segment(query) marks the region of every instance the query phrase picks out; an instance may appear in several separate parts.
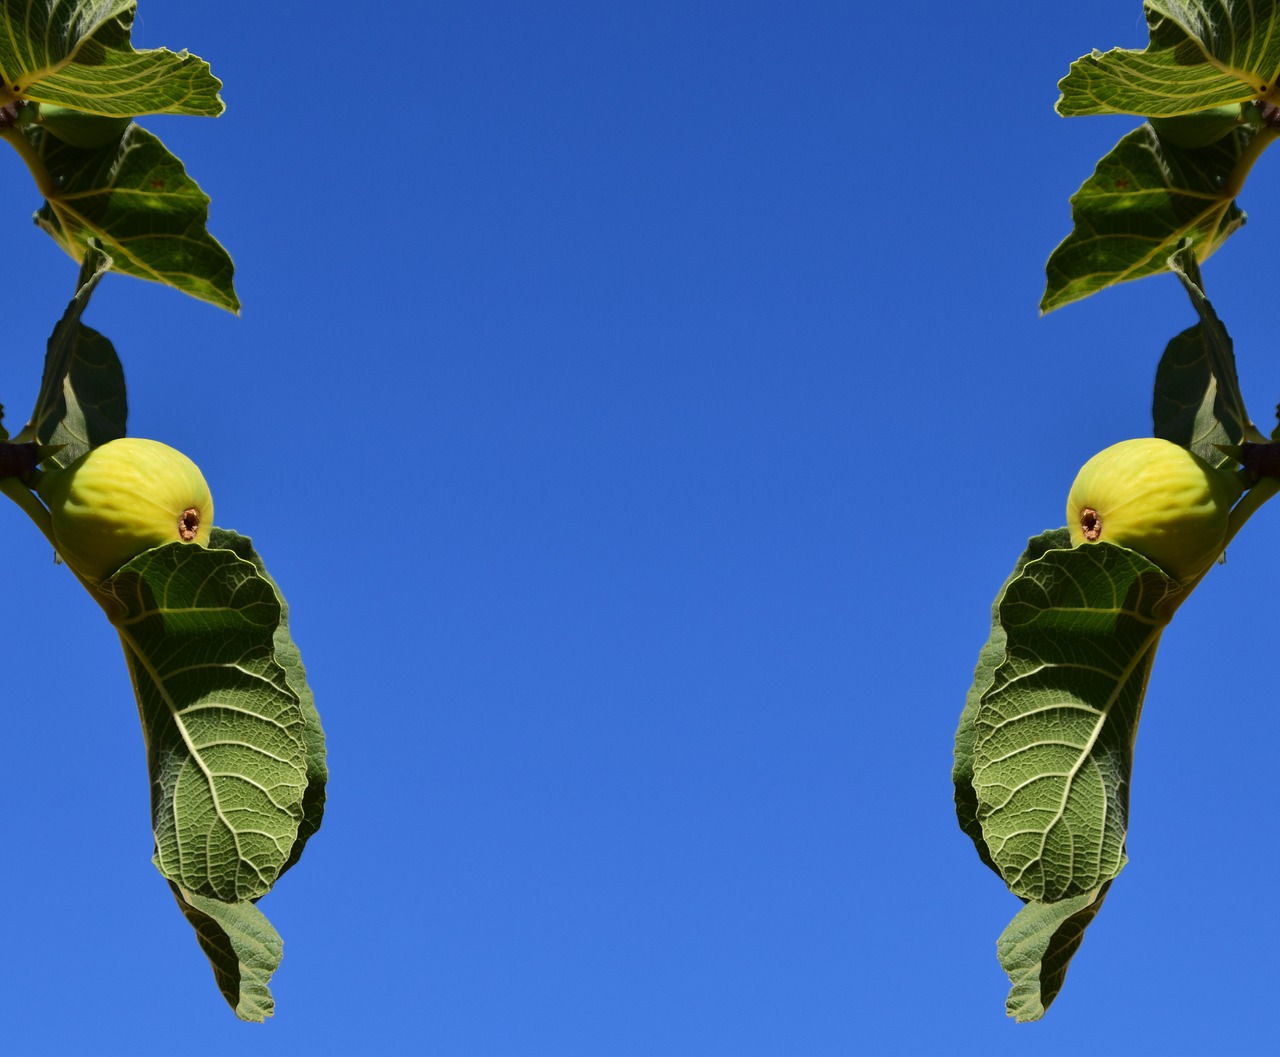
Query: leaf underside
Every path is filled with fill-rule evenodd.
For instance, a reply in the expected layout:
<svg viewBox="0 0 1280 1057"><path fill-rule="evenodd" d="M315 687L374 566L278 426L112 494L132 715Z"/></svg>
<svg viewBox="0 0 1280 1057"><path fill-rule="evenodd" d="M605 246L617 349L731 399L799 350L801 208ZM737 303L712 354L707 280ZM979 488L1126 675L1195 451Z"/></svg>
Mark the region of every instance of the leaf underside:
<svg viewBox="0 0 1280 1057"><path fill-rule="evenodd" d="M1040 1018L1060 989L1068 966L1113 879L1123 869L1133 748L1147 682L1160 636L1182 595L1182 588L1141 555L1106 542L1072 549L1066 528L1033 538L993 604L991 635L980 656L956 736L953 775L958 820L982 858L1026 904L998 943L1001 961L1011 979L1008 1013L1020 1021Z"/></svg>
<svg viewBox="0 0 1280 1057"><path fill-rule="evenodd" d="M46 445L62 445L62 449L44 460L45 467L65 467L93 447L126 435L127 401L122 367L113 345L102 335L79 321L97 284L110 268L111 260L94 241L87 247L75 294L48 341L41 387L33 412L20 437Z"/></svg>
<svg viewBox="0 0 1280 1057"><path fill-rule="evenodd" d="M302 797L302 815L294 844L282 869L281 875L298 861L308 839L319 829L323 816L328 778L325 737L300 653L289 632L287 603L249 539L228 530L214 528L209 546L230 550L255 567L259 576L271 584L280 606L280 619L274 634L274 658L283 670L289 687L298 698L304 717L303 739L305 744L307 784Z"/></svg>
<svg viewBox="0 0 1280 1057"><path fill-rule="evenodd" d="M185 891L169 881L179 908L195 930L200 945L211 965L219 989L239 1019L258 1023L273 1014L275 1002L267 984L282 960L283 942L271 924L252 902L226 903Z"/></svg>
<svg viewBox="0 0 1280 1057"><path fill-rule="evenodd" d="M1055 903L1029 902L1011 922L997 941L998 957L1012 984L1006 1003L1007 1014L1020 1022L1033 1021L1042 1017L1061 989L1071 960L1082 942L1084 931L1099 911L1111 882L1107 882L1098 888Z"/></svg>
<svg viewBox="0 0 1280 1057"><path fill-rule="evenodd" d="M1244 125L1207 147L1186 151L1163 142L1148 123L1124 136L1099 163L1094 173L1071 198L1073 230L1052 253L1046 265L1046 288L1040 307L1045 313L1120 282L1132 281L1167 270L1169 258L1187 241L1193 246L1196 258L1202 263L1245 223L1246 216L1234 201L1234 174L1255 131Z"/></svg>
<svg viewBox="0 0 1280 1057"><path fill-rule="evenodd" d="M102 591L112 609L135 687L147 743L157 867L185 891L229 902L251 900L268 891L288 860L297 839L307 778L304 709L272 651L281 610L274 587L249 563L229 551L172 543L143 553L102 584Z"/></svg>
<svg viewBox="0 0 1280 1057"><path fill-rule="evenodd" d="M95 149L71 146L38 126L27 126L24 133L47 168L55 186L49 189L35 220L74 258L81 261L90 240L98 239L118 272L167 285L236 313L240 305L233 286L234 265L228 253L207 231L209 199L157 137L132 123L117 141Z"/></svg>
<svg viewBox="0 0 1280 1057"><path fill-rule="evenodd" d="M136 51L131 45L131 29L137 8L134 0L0 0L0 74L5 88L23 99L51 103L90 113L126 117L157 113L217 116L224 109L218 94L221 85L204 61L187 53L159 49Z"/></svg>
<svg viewBox="0 0 1280 1057"><path fill-rule="evenodd" d="M1005 659L1006 634L999 618L999 607L1009 586L1021 573L1027 563L1038 558L1050 549L1071 547L1070 536L1066 529L1051 530L1031 539L1006 582L1000 589L992 606L991 629L989 639L980 652L972 683L958 726L955 738L953 773L955 806L960 827L973 841L980 858L994 871L1000 873L986 845L978 818L978 801L972 785L973 771L973 749L978 735L974 723L982 697L991 688L996 671Z"/></svg>
<svg viewBox="0 0 1280 1057"><path fill-rule="evenodd" d="M973 783L983 838L1000 873L1014 893L1027 900L1053 902L1092 890L1114 877L1123 865L1132 751L1148 677L1160 636L1181 589L1143 556L1111 544L1101 543L1071 550L1048 550L1010 583L999 606L999 620L1006 633L1005 657L974 715Z"/></svg>
<svg viewBox="0 0 1280 1057"><path fill-rule="evenodd" d="M1186 246L1171 258L1169 266L1182 284L1201 320L1175 337L1168 344L1158 366L1153 399L1153 434L1190 450L1217 468L1234 468L1235 461L1218 447L1238 445L1245 441L1261 442L1266 439L1253 423L1247 411L1239 383L1232 340L1206 296L1194 254Z"/></svg>
<svg viewBox="0 0 1280 1057"><path fill-rule="evenodd" d="M281 961L282 940L254 903L295 863L322 821L327 776L324 736L299 653L288 631L286 604L248 538L215 527L207 549L174 543L143 553L103 583L103 602L119 631L138 699L152 777L155 860L210 962L219 989L240 1019L259 1022L274 1012L269 980Z"/></svg>
<svg viewBox="0 0 1280 1057"><path fill-rule="evenodd" d="M1149 0L1144 6L1151 40L1145 50L1114 49L1105 53L1096 51L1076 61L1059 85L1058 112L1064 116L1122 113L1147 116L1172 116L1262 97L1274 90L1280 68L1280 35L1273 32L1280 10L1274 0Z"/></svg>

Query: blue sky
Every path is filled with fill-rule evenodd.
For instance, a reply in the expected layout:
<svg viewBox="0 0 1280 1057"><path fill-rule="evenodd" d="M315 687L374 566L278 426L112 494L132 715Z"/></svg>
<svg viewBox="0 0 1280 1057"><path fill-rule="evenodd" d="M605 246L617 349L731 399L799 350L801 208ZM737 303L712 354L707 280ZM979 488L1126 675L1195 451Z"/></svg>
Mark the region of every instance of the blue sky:
<svg viewBox="0 0 1280 1057"><path fill-rule="evenodd" d="M149 120L213 199L210 228L236 258L241 318L138 281L109 276L85 319L112 337L128 374L131 432L180 446L205 469L221 524L251 535L284 592L329 738L332 777L325 826L262 907L286 940L270 1023L237 1023L151 860L145 765L134 705L114 634L16 509L0 517L9 618L0 820L9 841L2 1051L14 1054L1000 1055L1265 1053L1275 1045L1267 882L1276 875L1273 680L1248 648L1265 637L1280 576L1268 551L1278 512L1264 509L1164 636L1138 741L1127 866L1044 1022L1009 1023L994 940L1020 905L976 857L951 813L950 744L995 592L1030 535L1059 524L1075 468L1107 443L1150 432L1150 387L1163 344L1195 318L1171 276L1128 285L1039 319L1044 259L1069 229L1068 197L1132 121L1056 117L1056 82L1080 53L1146 43L1141 5L722 3L143 4L134 44L191 49L225 81L223 118ZM34 399L45 340L73 287L75 268L28 220L39 199L14 156L0 170L10 282L0 396L16 424ZM1266 322L1277 175L1266 158L1244 192L1250 222L1204 270L1208 291L1236 340L1244 391L1261 425L1280 395L1280 366Z"/></svg>

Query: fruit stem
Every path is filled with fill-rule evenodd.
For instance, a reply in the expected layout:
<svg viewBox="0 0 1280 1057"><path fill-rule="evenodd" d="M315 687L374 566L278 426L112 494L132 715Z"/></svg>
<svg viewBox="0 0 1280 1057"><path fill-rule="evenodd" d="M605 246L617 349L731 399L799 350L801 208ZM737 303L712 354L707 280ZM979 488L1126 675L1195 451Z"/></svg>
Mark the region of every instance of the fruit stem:
<svg viewBox="0 0 1280 1057"><path fill-rule="evenodd" d="M1255 486L1246 493L1231 511L1228 522L1228 529L1224 544L1229 543L1248 520L1264 503L1280 492L1280 477L1263 477Z"/></svg>
<svg viewBox="0 0 1280 1057"><path fill-rule="evenodd" d="M41 531L52 546L56 546L52 531L51 518L49 512L37 496L33 493L16 477L0 478L0 490L20 506Z"/></svg>
<svg viewBox="0 0 1280 1057"><path fill-rule="evenodd" d="M0 137L7 141L15 149L30 172L41 195L48 200L57 196L57 186L43 159L37 152L19 125L0 130Z"/></svg>
<svg viewBox="0 0 1280 1057"><path fill-rule="evenodd" d="M1280 134L1280 130L1267 124L1263 124L1252 138L1241 154L1221 190L1223 196L1227 201L1238 197L1252 168L1262 154Z"/></svg>
<svg viewBox="0 0 1280 1057"><path fill-rule="evenodd" d="M35 523L56 552L57 545L53 536L51 516L37 495L26 488L18 478L14 477L0 478L0 490L14 500ZM112 623L117 623L119 615L118 607L111 598L100 592L96 586L69 566L67 567L90 595L104 610Z"/></svg>

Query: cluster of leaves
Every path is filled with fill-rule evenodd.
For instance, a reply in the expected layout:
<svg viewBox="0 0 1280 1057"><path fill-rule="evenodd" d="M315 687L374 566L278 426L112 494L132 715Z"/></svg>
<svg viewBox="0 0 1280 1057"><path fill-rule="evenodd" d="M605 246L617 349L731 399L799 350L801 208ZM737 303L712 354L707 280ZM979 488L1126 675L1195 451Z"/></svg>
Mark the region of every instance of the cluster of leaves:
<svg viewBox="0 0 1280 1057"><path fill-rule="evenodd" d="M1039 1019L1055 998L1086 930L1124 864L1133 748L1147 685L1162 631L1196 584L1180 584L1134 551L1104 542L1073 550L1066 528L1033 537L994 602L990 637L981 652L956 736L953 774L958 821L982 859L1025 904L998 941L998 955L1012 982L1006 1010L1019 1021ZM1152 407L1154 435L1184 446L1220 469L1241 465L1249 489L1232 512L1228 539L1280 486L1275 477L1280 427L1268 439L1252 424L1241 393L1231 339L1205 294L1199 266L1245 219L1234 200L1255 160L1278 134L1272 125L1280 95L1280 0L1146 0L1149 47L1089 54L1075 63L1060 84L1059 114L1127 113L1148 119L1116 145L1072 199L1073 230L1048 259L1045 311L1126 280L1171 270L1185 289L1200 320L1168 343L1159 364Z"/></svg>
<svg viewBox="0 0 1280 1057"><path fill-rule="evenodd" d="M274 1010L268 981L280 962L283 942L255 904L298 859L323 817L326 775L324 735L299 654L289 634L287 604L247 537L216 528L207 548L172 543L144 552L100 583L81 581L119 633L138 704L150 770L154 860L213 967L217 985L240 1018L260 1022ZM161 282L235 312L231 258L205 229L208 199L158 139L133 122L139 115L161 113L216 115L222 111L218 82L203 61L184 52L132 49L133 0L0 0L0 132L28 166L44 199L35 221L81 264L76 292L48 342L37 404L26 426L12 438L0 423L0 486L48 535L49 515L33 491L40 474L67 466L86 451L126 434L127 402L123 368L111 341L80 321L94 289L109 269Z"/></svg>
<svg viewBox="0 0 1280 1057"><path fill-rule="evenodd" d="M1203 264L1247 218L1235 202L1255 162L1278 134L1270 122L1280 101L1280 7L1275 0L1147 0L1144 6L1150 33L1150 45L1142 51L1116 49L1079 58L1059 85L1058 113L1064 116L1123 114L1152 118L1120 139L1071 199L1073 230L1049 257L1042 311L1049 311L1117 283L1163 272L1170 256L1187 239ZM1188 146L1186 139L1170 133L1172 117L1194 122L1207 108L1239 104L1242 119L1222 136L1204 144Z"/></svg>
<svg viewBox="0 0 1280 1057"><path fill-rule="evenodd" d="M34 219L79 263L95 238L108 253L115 271L163 283L232 311L238 310L231 257L206 229L209 200L163 143L132 120L142 115L163 114L217 116L224 108L218 93L221 86L206 62L184 51L134 50L130 40L136 0L0 0L0 125L8 125L0 133L25 161L44 200Z"/></svg>

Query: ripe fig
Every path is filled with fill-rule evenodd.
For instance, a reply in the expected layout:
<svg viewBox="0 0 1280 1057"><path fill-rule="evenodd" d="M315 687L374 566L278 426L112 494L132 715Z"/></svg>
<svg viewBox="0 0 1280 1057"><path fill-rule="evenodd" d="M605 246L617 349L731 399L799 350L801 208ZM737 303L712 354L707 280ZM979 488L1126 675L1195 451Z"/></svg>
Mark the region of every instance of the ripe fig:
<svg viewBox="0 0 1280 1057"><path fill-rule="evenodd" d="M206 545L213 525L213 504L208 486L197 466L185 455L161 442L136 438L120 438L95 447L65 468L47 472L37 489L49 508L56 548L64 561L93 584L114 573L130 559L151 548L173 541Z"/></svg>
<svg viewBox="0 0 1280 1057"><path fill-rule="evenodd" d="M1110 446L1084 463L1071 488L1067 505L1067 522L1074 546L1104 540L1132 549L1151 560L1173 578L1185 582L1201 574L1222 554L1231 507L1243 489L1233 474L1216 468L1181 446L1160 438L1137 438Z"/></svg>

